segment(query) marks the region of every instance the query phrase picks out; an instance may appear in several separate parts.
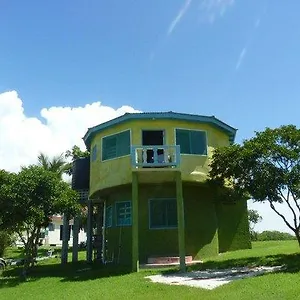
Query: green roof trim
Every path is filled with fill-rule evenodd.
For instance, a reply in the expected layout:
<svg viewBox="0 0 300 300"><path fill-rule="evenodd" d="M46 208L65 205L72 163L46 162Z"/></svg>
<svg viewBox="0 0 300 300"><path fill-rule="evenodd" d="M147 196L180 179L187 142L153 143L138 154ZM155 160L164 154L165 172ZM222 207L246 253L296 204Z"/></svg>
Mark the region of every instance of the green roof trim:
<svg viewBox="0 0 300 300"><path fill-rule="evenodd" d="M218 119L214 116L206 116L190 114L185 113L167 112L147 112L145 113L126 113L121 116L106 122L100 124L90 128L88 130L84 136L83 139L88 149L90 149L92 138L98 133L106 129L119 124L132 120L147 120L151 119L160 120L165 120L167 119L172 120L176 120L196 122L208 124L212 125L228 134L230 143L234 142L237 129L232 127Z"/></svg>

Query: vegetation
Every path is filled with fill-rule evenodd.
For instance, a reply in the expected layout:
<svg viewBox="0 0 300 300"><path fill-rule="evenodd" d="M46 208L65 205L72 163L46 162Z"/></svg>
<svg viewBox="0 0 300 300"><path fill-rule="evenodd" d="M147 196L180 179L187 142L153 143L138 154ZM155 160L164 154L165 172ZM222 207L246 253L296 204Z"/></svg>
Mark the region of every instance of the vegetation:
<svg viewBox="0 0 300 300"><path fill-rule="evenodd" d="M257 240L257 234L254 230L255 225L260 222L262 221L262 217L259 214L257 210L250 209L249 208L248 213L249 228L250 232L251 240Z"/></svg>
<svg viewBox="0 0 300 300"><path fill-rule="evenodd" d="M0 202L0 229L11 232L15 232L19 237L23 243L25 248L25 269L34 264L34 259L37 255L37 251L40 237L41 230L49 225L52 215L66 213L72 215L76 213L79 209L77 202L77 193L70 188L68 184L61 179L58 174L43 167L33 165L28 167L23 167L19 173L15 174L1 171L0 183L1 187Z"/></svg>
<svg viewBox="0 0 300 300"><path fill-rule="evenodd" d="M286 240L292 240L296 239L295 236L285 232L273 231L264 231L260 233L257 233L256 237L258 241L270 241L275 240L273 241Z"/></svg>
<svg viewBox="0 0 300 300"><path fill-rule="evenodd" d="M300 150L300 130L293 125L289 125L274 129L267 128L264 132L257 132L256 136L240 145L235 144L228 147L216 149L213 158L210 175L214 183L222 187L226 186L231 188L227 189L228 196L234 199L245 197L251 198L255 201L263 202L267 201L271 209L279 216L280 216L288 228L294 232L300 246ZM289 221L276 204L278 203L286 205L293 217L293 222Z"/></svg>
<svg viewBox="0 0 300 300"><path fill-rule="evenodd" d="M6 249L7 248L12 245L13 240L13 236L12 234L5 231L0 231L0 258L3 257Z"/></svg>
<svg viewBox="0 0 300 300"><path fill-rule="evenodd" d="M74 299L176 299L230 299L234 300L247 299L298 299L300 287L292 283L300 280L300 256L297 252L298 246L296 241L285 241L277 242L272 241L268 242L253 242L253 249L241 250L222 254L217 257L206 260L201 264L189 267L189 271L210 268L225 268L237 266L274 265L286 265L286 271L235 281L213 290L206 290L190 287L158 284L150 282L145 276L174 271L176 269L160 270L143 270L139 273L129 273L126 269L116 266L87 265L83 260L75 264L70 263L65 266L61 266L58 259L52 259L40 263L30 274L27 282L23 282L20 278L20 268L7 269L0 280L0 299ZM86 253L82 252L79 256L83 259Z"/></svg>

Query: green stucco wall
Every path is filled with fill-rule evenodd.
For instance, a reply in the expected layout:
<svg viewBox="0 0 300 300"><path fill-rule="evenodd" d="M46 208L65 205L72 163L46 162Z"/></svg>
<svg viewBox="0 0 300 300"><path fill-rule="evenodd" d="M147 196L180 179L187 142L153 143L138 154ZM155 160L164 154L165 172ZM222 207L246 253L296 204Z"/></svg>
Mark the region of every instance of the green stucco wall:
<svg viewBox="0 0 300 300"><path fill-rule="evenodd" d="M239 202L238 204L228 205L216 204L213 200L213 193L204 185L193 186L183 183L183 189L185 212L185 227L186 255L192 255L194 259L201 259L213 256L225 251L247 248L251 248L247 216L247 209L246 202ZM145 263L150 256L169 256L173 255L178 256L178 242L177 229L149 229L148 200L152 198L176 198L176 193L175 184L165 184L155 185L139 185L139 255L141 263ZM107 250L106 254L108 260L113 257L115 261L124 264L131 264L131 226L115 227L114 221L114 227L106 229ZM112 191L106 201L106 205L112 205L118 201L131 201L131 184Z"/></svg>
<svg viewBox="0 0 300 300"><path fill-rule="evenodd" d="M218 223L219 251L222 252L251 248L250 236L249 229L247 208L247 204L246 200L241 200L234 204L225 204L219 203L216 205L217 209Z"/></svg>

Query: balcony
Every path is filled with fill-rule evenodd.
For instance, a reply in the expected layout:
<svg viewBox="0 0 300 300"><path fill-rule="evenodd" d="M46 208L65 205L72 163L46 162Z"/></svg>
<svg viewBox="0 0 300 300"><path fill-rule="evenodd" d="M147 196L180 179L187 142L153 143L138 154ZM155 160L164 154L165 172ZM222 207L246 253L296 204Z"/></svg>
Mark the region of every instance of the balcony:
<svg viewBox="0 0 300 300"><path fill-rule="evenodd" d="M178 168L180 164L180 145L167 145L169 146L163 145L147 146L141 145L143 146L131 146L131 153L132 167L137 168Z"/></svg>

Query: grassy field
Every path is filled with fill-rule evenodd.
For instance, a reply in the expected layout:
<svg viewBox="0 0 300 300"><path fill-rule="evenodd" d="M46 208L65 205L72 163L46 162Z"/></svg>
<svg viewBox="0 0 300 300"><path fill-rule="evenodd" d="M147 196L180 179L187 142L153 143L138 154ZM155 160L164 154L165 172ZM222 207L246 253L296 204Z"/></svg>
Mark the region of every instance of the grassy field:
<svg viewBox="0 0 300 300"><path fill-rule="evenodd" d="M59 266L59 259L52 259L39 264L30 274L29 280L25 282L20 279L21 268L7 269L0 279L0 299L111 299L233 299L300 299L300 287L298 283L300 279L300 251L296 241L286 241L276 242L253 242L253 249L224 253L215 258L209 259L203 263L189 268L191 270L196 270L208 268L226 268L234 266L277 265L286 265L287 269L283 272L235 281L211 291L181 286L171 286L153 283L143 277L163 272L169 272L175 269L163 270L143 270L136 274L131 274L125 269L115 266L105 267L97 265L88 266L83 260L74 265L70 263L66 266ZM18 251L12 250L9 255L19 255Z"/></svg>

